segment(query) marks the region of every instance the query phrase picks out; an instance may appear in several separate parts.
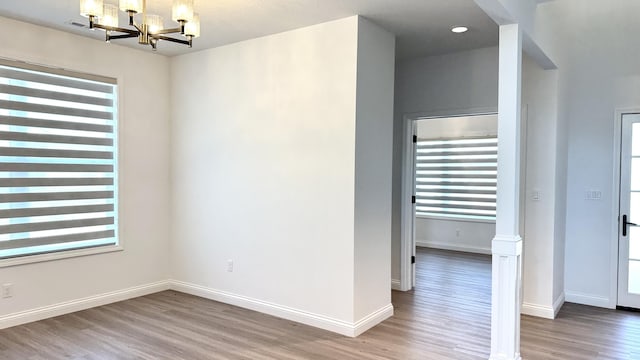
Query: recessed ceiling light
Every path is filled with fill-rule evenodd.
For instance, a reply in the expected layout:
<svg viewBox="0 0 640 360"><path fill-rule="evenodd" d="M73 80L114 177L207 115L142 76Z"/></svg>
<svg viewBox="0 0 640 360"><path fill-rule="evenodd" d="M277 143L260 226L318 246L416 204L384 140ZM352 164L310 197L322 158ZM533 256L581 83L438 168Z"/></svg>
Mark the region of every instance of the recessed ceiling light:
<svg viewBox="0 0 640 360"><path fill-rule="evenodd" d="M463 33L468 31L468 28L464 26L456 26L451 29L452 32L457 33Z"/></svg>

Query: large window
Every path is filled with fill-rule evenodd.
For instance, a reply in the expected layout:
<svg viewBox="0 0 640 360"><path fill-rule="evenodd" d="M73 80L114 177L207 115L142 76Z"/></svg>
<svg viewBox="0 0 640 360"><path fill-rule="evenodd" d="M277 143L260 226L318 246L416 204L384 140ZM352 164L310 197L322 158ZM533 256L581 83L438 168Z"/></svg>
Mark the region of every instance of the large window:
<svg viewBox="0 0 640 360"><path fill-rule="evenodd" d="M426 217L438 217L467 220L482 220L495 221L496 207L497 144L497 137L439 139L435 140L425 139L418 139L416 154L416 215Z"/></svg>
<svg viewBox="0 0 640 360"><path fill-rule="evenodd" d="M117 239L116 116L117 103L115 79L94 76L9 61L0 60L0 260L56 252L117 245Z"/></svg>

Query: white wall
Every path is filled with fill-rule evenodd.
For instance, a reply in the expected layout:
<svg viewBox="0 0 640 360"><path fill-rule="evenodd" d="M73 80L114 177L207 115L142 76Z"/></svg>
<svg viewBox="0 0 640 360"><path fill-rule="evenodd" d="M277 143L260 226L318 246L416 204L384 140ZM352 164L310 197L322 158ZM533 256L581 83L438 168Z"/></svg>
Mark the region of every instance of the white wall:
<svg viewBox="0 0 640 360"><path fill-rule="evenodd" d="M616 281L615 276L616 258L610 254L615 253L617 213L613 205L617 194L613 192L613 184L617 179L613 172L614 154L614 113L616 109L631 107L640 108L640 49L637 45L637 34L640 30L636 15L640 12L640 2L625 0L615 0L604 2L585 2L578 0L566 0L546 3L539 6L536 27L540 40L558 54L560 95L562 110L569 124L566 130L568 142L568 166L566 200L566 227L565 286L568 301L612 307L616 304ZM589 189L601 190L602 201L585 200L584 192Z"/></svg>
<svg viewBox="0 0 640 360"><path fill-rule="evenodd" d="M120 94L120 165L120 238L124 243L125 251L10 267L0 269L0 283L14 283L14 298L0 300L0 327L93 305L105 298L113 299L142 294L146 291L157 291L159 287L144 288L143 286L167 280L169 217L169 106L166 100L169 95L169 62L165 57L112 44L108 45L91 39L0 17L0 28L12 30L0 32L0 57L14 59L118 78ZM142 287L133 292L121 291L134 287ZM96 296L92 301L84 302L79 300ZM99 297L110 292L111 297ZM66 303L62 306L50 307Z"/></svg>
<svg viewBox="0 0 640 360"><path fill-rule="evenodd" d="M427 119L417 121L416 133L419 139L431 139L461 137L472 137L493 136L497 136L497 114L489 115L464 116Z"/></svg>
<svg viewBox="0 0 640 360"><path fill-rule="evenodd" d="M562 176L562 168L558 168L558 159L564 156L559 150L559 144L565 140L558 137L557 70L544 70L531 59L523 55L522 102L526 107L527 111L523 125L526 135L524 190L523 239L523 303L522 312L526 314L553 318L563 301L563 252L564 236L556 227L563 225L555 223L564 213L562 206L564 194L559 190L557 177Z"/></svg>
<svg viewBox="0 0 640 360"><path fill-rule="evenodd" d="M458 115L469 110L488 111L497 111L497 92L498 52L496 47L492 47L445 55L403 61L396 64L396 79L394 117L393 184L392 260L392 279L398 280L400 276L400 215L403 136L403 117L412 114L421 113L427 115Z"/></svg>
<svg viewBox="0 0 640 360"><path fill-rule="evenodd" d="M556 199L554 236L556 240L554 244L554 282L553 299L559 299L563 293L566 299L565 287L566 235L567 197L568 141L568 122L566 112L567 105L566 98L566 84L559 81L561 69L556 76L557 91L556 89L556 99L558 107L557 112L556 145Z"/></svg>
<svg viewBox="0 0 640 360"><path fill-rule="evenodd" d="M417 216L415 234L417 246L487 254L491 254L491 241L495 234L495 222L469 221L460 221L448 219L437 219ZM497 134L497 115L469 116L428 119L418 121L416 131L419 139L435 139L440 138L492 136Z"/></svg>
<svg viewBox="0 0 640 360"><path fill-rule="evenodd" d="M359 17L358 30L357 90L356 110L355 217L354 235L355 239L355 312L354 319L359 320L375 312L391 303L391 293L388 288L391 281L391 214L392 160L395 45L395 36L367 20Z"/></svg>
<svg viewBox="0 0 640 360"><path fill-rule="evenodd" d="M483 254L491 254L491 241L495 235L495 223L489 222L459 221L424 218L418 217L416 220L416 246L448 250L469 252Z"/></svg>
<svg viewBox="0 0 640 360"><path fill-rule="evenodd" d="M173 190L172 277L184 290L292 319L346 334L356 334L362 315L376 308L372 325L391 314L389 282L389 233L390 149L393 58L393 37L357 16L178 57L172 59L173 101ZM364 154L368 149L381 158L379 168L372 167L374 156ZM234 260L234 272L227 272L228 259ZM381 86L361 93L356 87ZM380 275L363 278L362 271ZM374 141L379 141L380 149L373 149ZM378 193L367 200L362 196Z"/></svg>

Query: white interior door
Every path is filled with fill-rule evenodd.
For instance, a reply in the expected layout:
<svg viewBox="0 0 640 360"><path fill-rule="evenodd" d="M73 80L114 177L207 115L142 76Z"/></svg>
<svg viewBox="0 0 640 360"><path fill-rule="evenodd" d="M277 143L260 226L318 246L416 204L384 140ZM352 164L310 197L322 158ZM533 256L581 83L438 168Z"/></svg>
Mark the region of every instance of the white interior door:
<svg viewBox="0 0 640 360"><path fill-rule="evenodd" d="M404 126L405 140L403 154L402 188L401 229L400 283L398 288L403 291L411 290L415 285L415 260L416 251L415 238L415 204L414 200L415 178L415 159L416 143L414 143L415 125L415 119L407 119Z"/></svg>
<svg viewBox="0 0 640 360"><path fill-rule="evenodd" d="M411 216L412 220L411 229L411 249L412 253L411 262L411 284L412 288L415 288L416 284L416 236L416 167L417 139L417 124L415 120L411 121L412 137L412 170L411 168L412 176L411 175L412 183L411 185L412 189L412 212Z"/></svg>
<svg viewBox="0 0 640 360"><path fill-rule="evenodd" d="M618 305L623 307L640 308L640 228L636 224L640 224L640 114L624 114L622 120L620 191L619 236L618 292Z"/></svg>

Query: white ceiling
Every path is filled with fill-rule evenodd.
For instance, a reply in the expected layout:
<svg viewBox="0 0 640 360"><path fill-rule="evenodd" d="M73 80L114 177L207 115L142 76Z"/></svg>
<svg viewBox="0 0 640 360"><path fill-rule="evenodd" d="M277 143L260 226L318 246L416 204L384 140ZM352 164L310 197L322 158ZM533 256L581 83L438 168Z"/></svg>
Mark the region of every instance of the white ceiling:
<svg viewBox="0 0 640 360"><path fill-rule="evenodd" d="M364 16L397 35L397 55L399 59L447 53L496 45L498 41L498 26L471 0L195 0L196 11L201 14L202 36L194 40L194 49L182 45L165 42L159 44L159 53L170 56L210 48L359 14ZM23 0L17 1L1 0L0 5L0 15L100 39L104 36L101 32L70 25L72 21L87 24L87 19L79 16L79 0ZM165 27L174 27L170 18L171 0L147 0L149 12L165 16ZM455 25L464 25L470 28L469 32L462 34L452 34L449 29ZM135 39L113 40L125 46L140 47ZM124 13L120 19L121 27L127 22ZM116 4L118 0L104 0Z"/></svg>

